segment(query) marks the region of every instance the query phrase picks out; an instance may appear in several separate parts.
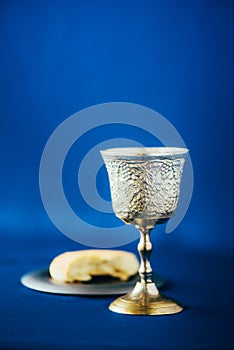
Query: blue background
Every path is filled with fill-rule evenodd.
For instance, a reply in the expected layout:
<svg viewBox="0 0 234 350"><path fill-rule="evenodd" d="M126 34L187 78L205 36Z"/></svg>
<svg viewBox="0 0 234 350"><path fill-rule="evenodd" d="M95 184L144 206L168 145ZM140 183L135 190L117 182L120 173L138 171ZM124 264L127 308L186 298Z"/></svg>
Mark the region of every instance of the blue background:
<svg viewBox="0 0 234 350"><path fill-rule="evenodd" d="M2 287L0 344L2 348L44 349L110 347L112 336L116 347L128 348L146 346L150 348L229 348L234 347L234 340L231 324L233 310L232 291L234 239L232 224L233 208L233 122L234 2L230 0L216 1L51 1L2 1L0 3L0 72L1 92L0 96L1 120L0 134L1 150L1 183L0 214ZM188 305L188 310L174 317L144 318L116 315L106 310L111 298L83 298L52 296L27 290L19 284L20 276L31 269L46 266L55 255L66 250L84 248L64 237L51 223L41 203L38 181L38 173L41 154L50 135L62 121L80 109L96 104L113 101L125 101L148 106L165 116L178 130L190 150L195 174L195 184L193 198L187 215L174 233L166 236L162 226L152 238L155 249L152 264L172 283L167 292ZM73 177L72 158L68 167L67 193L74 204L76 197L69 185L69 176ZM90 135L90 141L108 138L114 131L110 129ZM136 252L136 242L124 248ZM90 328L95 336L90 340ZM146 139L144 133L136 137ZM137 336L143 327L143 334ZM125 132L120 130L119 137Z"/></svg>

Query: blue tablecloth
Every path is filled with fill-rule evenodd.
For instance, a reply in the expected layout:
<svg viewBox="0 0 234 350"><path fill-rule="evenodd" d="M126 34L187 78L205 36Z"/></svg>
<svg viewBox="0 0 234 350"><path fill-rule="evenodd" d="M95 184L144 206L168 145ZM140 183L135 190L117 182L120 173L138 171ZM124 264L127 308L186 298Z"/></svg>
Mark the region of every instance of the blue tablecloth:
<svg viewBox="0 0 234 350"><path fill-rule="evenodd" d="M189 250L176 243L176 235L166 236L156 244L157 236L153 237L154 251L152 258L152 264L168 282L163 289L164 294L171 296L185 305L185 309L182 313L168 316L136 316L116 314L108 310L108 305L116 296L91 297L54 295L34 291L26 288L20 284L20 279L23 274L31 270L47 266L54 256L64 251L83 248L59 234L42 235L34 233L30 236L19 235L18 238L4 232L2 237L0 265L1 285L0 312L1 316L0 339L0 349L67 349L161 349L232 349L234 345L233 318L233 274L232 270L234 259L231 255L221 256L215 253L209 254L202 252ZM136 241L124 248L136 252Z"/></svg>

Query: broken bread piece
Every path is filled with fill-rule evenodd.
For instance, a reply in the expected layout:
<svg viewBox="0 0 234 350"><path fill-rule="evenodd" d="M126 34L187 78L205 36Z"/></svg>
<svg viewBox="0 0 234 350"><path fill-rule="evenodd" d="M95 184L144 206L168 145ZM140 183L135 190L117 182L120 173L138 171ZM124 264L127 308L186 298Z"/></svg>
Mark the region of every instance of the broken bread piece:
<svg viewBox="0 0 234 350"><path fill-rule="evenodd" d="M109 276L116 277L123 281L125 281L131 276L135 275L138 271L139 263L135 255L129 252L116 250L82 250L78 251L66 252L54 258L50 265L49 270L51 277L55 280L63 282L90 281L93 276Z"/></svg>

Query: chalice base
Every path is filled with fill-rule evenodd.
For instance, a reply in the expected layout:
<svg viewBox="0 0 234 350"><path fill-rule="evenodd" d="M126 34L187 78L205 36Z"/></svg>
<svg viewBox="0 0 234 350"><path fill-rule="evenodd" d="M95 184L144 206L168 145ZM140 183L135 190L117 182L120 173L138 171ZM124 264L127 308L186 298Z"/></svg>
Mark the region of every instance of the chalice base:
<svg viewBox="0 0 234 350"><path fill-rule="evenodd" d="M138 315L165 315L177 313L182 311L183 307L172 299L169 299L159 294L158 290L156 286L153 282L145 283L137 282L133 290L129 293L116 299L110 304L109 309L114 312L125 314Z"/></svg>

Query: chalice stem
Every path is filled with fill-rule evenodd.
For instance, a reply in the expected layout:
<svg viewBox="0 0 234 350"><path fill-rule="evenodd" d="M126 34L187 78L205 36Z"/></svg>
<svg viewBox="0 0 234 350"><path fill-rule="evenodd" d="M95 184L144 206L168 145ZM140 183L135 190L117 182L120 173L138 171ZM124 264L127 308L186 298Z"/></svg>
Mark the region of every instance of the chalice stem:
<svg viewBox="0 0 234 350"><path fill-rule="evenodd" d="M141 284L152 283L152 268L150 262L150 258L152 250L152 244L150 240L150 233L152 229L153 228L149 228L140 226L136 226L140 233L140 240L137 248L141 259L140 263L139 272L140 280Z"/></svg>

